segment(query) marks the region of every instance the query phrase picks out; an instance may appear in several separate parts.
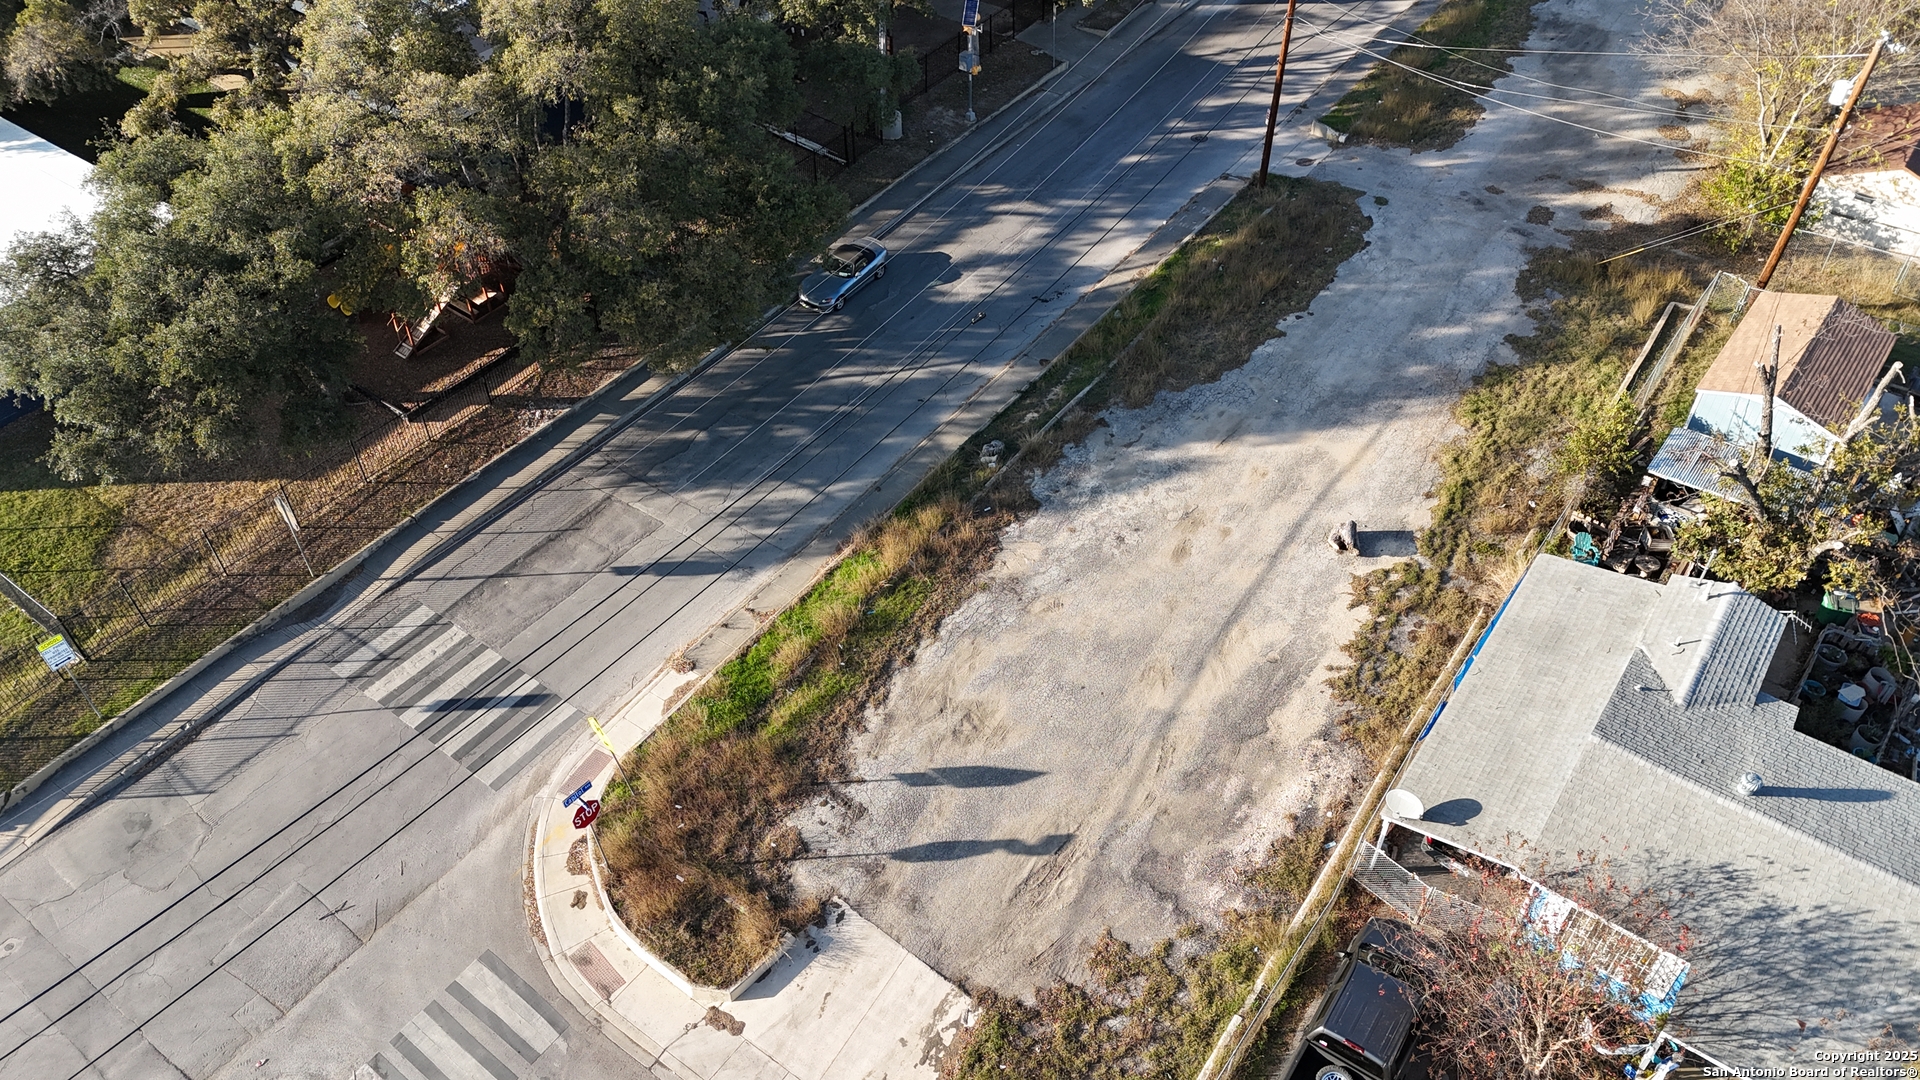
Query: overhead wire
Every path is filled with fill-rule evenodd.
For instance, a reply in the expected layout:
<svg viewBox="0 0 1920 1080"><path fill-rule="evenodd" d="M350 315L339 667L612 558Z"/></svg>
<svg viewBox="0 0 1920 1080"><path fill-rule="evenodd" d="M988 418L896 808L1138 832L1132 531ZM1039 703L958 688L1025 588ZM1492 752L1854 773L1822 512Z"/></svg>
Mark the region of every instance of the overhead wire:
<svg viewBox="0 0 1920 1080"><path fill-rule="evenodd" d="M1439 75L1395 60L1388 56L1360 46L1352 46L1359 52L1418 76L1459 91L1481 101L1499 105L1533 116L1607 137L1673 151L1682 151L1742 164L1757 165L1764 164L1752 160L1667 142L1637 137L1554 116L1491 95L1489 88ZM1586 104L1568 100L1567 104Z"/></svg>
<svg viewBox="0 0 1920 1080"><path fill-rule="evenodd" d="M291 821L275 830L258 844L230 862L201 884L203 885L209 884L213 880L239 864L247 856L256 852L275 837L280 835L315 811L319 810L339 794L355 784L364 777L372 770L394 760L396 756L417 738L425 734L425 730L418 730L402 741L400 745L383 754L364 770L337 788L330 794L299 814ZM60 1016L54 1018L41 1029L28 1037L28 1039L17 1045L0 1057L10 1056L35 1038L49 1030L62 1019L71 1013L87 1000L98 994L105 987L117 982L146 959L172 943L195 926L199 925L213 911L208 911L198 916L189 923L189 925L159 945L147 951L146 955L119 974L108 979L96 986L92 994L86 995L81 1002L77 1003ZM126 941L136 932L140 929L151 924L160 916L173 909L189 895L198 892L198 887L180 898L161 912L144 921L140 926L135 927L124 934L112 944L98 951L89 959L74 966L73 970L64 975L38 994L34 995L35 1000L82 972L89 965L104 957L110 951ZM331 878L327 884L316 890L311 890L315 896L325 892L328 888L374 855L395 837L398 836L400 829L396 831L372 846L368 851ZM118 1046L140 1030L155 1017L180 1000L204 979L203 977L164 1005L145 1021L137 1024L99 1055L97 1055L86 1064L82 1066L82 1072L101 1056ZM343 821L355 811L367 805L367 799L363 799L345 808L338 817L321 828L318 832L311 834L300 844L295 848L296 852L331 829L335 825ZM243 893L246 888L264 879L266 875L281 866L292 853L291 853L273 861L275 862L253 877L247 886L235 889L228 895L227 900L217 902L213 910L216 911L225 906L226 902L237 897ZM947 326L941 327L923 339L923 344L918 350L924 355L939 351L940 343L934 343L934 339L943 337L948 330L955 329L964 329L965 327L956 325L957 319ZM222 966L255 944L275 927L293 914L293 912L289 912L263 929L260 933L241 946L222 961ZM1122 162L1117 162L1108 169L1107 177L1102 177L1105 182L1102 190L1110 192L1131 170L1131 164L1124 168L1121 167ZM427 809L420 812L423 814L438 805L465 785L466 776L461 776L455 780L453 784L432 799ZM433 755L428 753L410 763L397 774L380 785L372 795L384 790L409 772L423 761L431 759ZM1091 212L1097 204L1097 199L1090 199L1084 201L1078 212L1066 216L1071 219L1082 217ZM1178 134L1170 127L1169 127L1152 140L1155 144L1162 143ZM1172 164L1167 167L1169 171L1196 150L1198 146L1189 148L1181 153ZM1225 82L1227 78L1234 74L1235 70L1231 69L1214 82L1215 87ZM944 218L959 206L961 200L956 200L939 217ZM1189 110L1206 105L1203 94L1201 99L1195 101L1193 105L1189 106ZM1253 89L1258 89L1257 85L1252 85L1248 90L1244 90L1237 100L1243 102L1247 94ZM1212 128L1218 128L1224 121L1227 110L1222 110L1221 119L1215 121ZM816 436L834 425L830 423L824 425L815 432ZM744 491L742 497L733 501L735 505L745 501L746 493ZM1086 257L1084 252L1074 260L1075 265ZM1111 225L1103 232L1111 232L1113 228L1117 227L1118 221ZM1026 260L1022 260L1021 266L1038 256L1030 255ZM809 325L827 316L823 313L820 317L809 321ZM748 485L747 492L751 492L758 484ZM900 373L896 372L888 378L890 382ZM1164 126L1166 117L1163 117L1161 124L1156 125L1156 127ZM1091 141L1092 135L1083 141L1083 145ZM1135 203L1142 200L1147 196L1143 193ZM763 357L755 366L765 362L767 358ZM1012 273L1006 275L1007 281L1011 281ZM411 821L421 815L417 814L407 820ZM925 364L912 367L916 371ZM958 376L949 376L948 382ZM863 400L871 395L861 395ZM402 831L406 826L406 821L401 826ZM1143 158L1138 158L1136 162L1146 160ZM932 349L928 349L927 344L932 344ZM1120 175L1113 175L1117 169ZM850 353L857 350L858 346L853 350L849 350ZM1058 280L1060 275L1056 275L1056 283ZM858 403L849 403L849 407ZM994 291L997 291L1000 286L996 286ZM1001 334L995 334L996 339ZM18 1007L13 1011L18 1013ZM1200 31L1196 29L1196 36ZM869 334L867 340L873 336ZM801 512L796 509L795 514ZM1007 284L1004 280L1001 285ZM1067 271L1062 271L1063 276ZM1171 115L1171 109L1167 115ZM1066 222L1060 222L1062 226ZM1004 334L1004 328L1000 333ZM622 605L623 609L628 605ZM1178 126L1177 121L1174 127Z"/></svg>
<svg viewBox="0 0 1920 1080"><path fill-rule="evenodd" d="M1598 261L1599 266L1721 227L1776 211L1791 206L1795 200L1788 200L1773 206L1693 226L1604 259Z"/></svg>
<svg viewBox="0 0 1920 1080"><path fill-rule="evenodd" d="M1648 103L1640 99L1590 88L1560 84L1461 55L1460 48L1414 39L1391 44L1398 48L1428 48L1452 53L1459 59L1496 73L1499 78L1515 78L1538 85L1620 101L1648 111L1648 115L1673 115L1675 111L1648 107ZM1676 118L1731 124L1745 123L1736 118L1706 114L1685 114ZM1392 29L1391 24L1350 12L1358 20L1385 29ZM1467 50L1509 53L1516 55L1543 55L1526 51L1487 48ZM1782 125L1783 130L1824 131L1824 127L1801 125ZM1611 55L1644 56L1638 53L1595 53L1587 55ZM1601 103L1564 99L1576 104L1597 104ZM1369 44L1385 45L1389 43L1373 39ZM1511 90L1497 90L1503 93L1519 93ZM1362 46L1349 41L1357 48Z"/></svg>

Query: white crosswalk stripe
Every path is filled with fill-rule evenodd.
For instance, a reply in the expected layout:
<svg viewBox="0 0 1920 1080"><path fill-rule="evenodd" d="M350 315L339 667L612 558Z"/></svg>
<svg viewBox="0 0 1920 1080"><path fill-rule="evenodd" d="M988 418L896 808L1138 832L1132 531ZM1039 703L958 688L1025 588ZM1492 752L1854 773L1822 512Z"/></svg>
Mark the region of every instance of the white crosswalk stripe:
<svg viewBox="0 0 1920 1080"><path fill-rule="evenodd" d="M492 951L485 952L406 1023L365 1065L378 1080L516 1080L568 1029L564 1018L521 977Z"/></svg>
<svg viewBox="0 0 1920 1080"><path fill-rule="evenodd" d="M367 630L367 640L334 665L333 671L355 682L366 696L396 712L405 723L422 732L444 752L496 790L582 717L531 676L429 608L418 606Z"/></svg>

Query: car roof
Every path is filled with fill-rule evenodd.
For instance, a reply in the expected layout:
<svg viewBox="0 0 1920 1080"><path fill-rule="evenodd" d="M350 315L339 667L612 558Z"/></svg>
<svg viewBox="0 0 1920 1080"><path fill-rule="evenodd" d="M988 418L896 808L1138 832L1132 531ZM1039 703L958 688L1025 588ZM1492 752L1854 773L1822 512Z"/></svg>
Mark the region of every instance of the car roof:
<svg viewBox="0 0 1920 1080"><path fill-rule="evenodd" d="M1407 984L1368 965L1355 963L1332 1003L1320 1027L1337 1037L1355 1043L1367 1057L1384 1067L1390 1063L1409 1034L1415 1017L1414 996Z"/></svg>
<svg viewBox="0 0 1920 1080"><path fill-rule="evenodd" d="M1416 956L1411 939L1414 931L1405 924L1392 920L1375 918L1370 919L1354 942L1353 951L1360 954L1370 951L1379 951L1404 962L1412 962Z"/></svg>

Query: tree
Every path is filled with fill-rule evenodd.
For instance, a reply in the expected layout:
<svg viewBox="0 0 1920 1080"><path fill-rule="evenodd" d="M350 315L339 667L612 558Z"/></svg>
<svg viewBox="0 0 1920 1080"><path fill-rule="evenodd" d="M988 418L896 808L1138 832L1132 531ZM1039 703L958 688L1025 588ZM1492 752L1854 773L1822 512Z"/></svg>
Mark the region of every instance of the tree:
<svg viewBox="0 0 1920 1080"><path fill-rule="evenodd" d="M1881 0L1663 0L1656 9L1666 28L1654 45L1670 56L1666 62L1677 76L1694 76L1705 66L1731 77L1734 89L1723 104L1735 122L1714 140L1714 151L1726 158L1703 188L1729 215L1774 210L1760 219L1780 224L1786 213L1778 204L1791 201L1800 184L1799 172L1824 136L1830 110L1827 101L1833 81L1857 75L1861 55L1882 32L1908 39L1920 28L1920 8Z"/></svg>
<svg viewBox="0 0 1920 1080"><path fill-rule="evenodd" d="M1537 893L1526 878L1546 882L1556 895L1577 905L1575 919L1601 919L1652 943L1685 952L1692 944L1654 889L1626 885L1596 853L1581 853L1559 870L1534 860L1525 878L1489 869L1480 878L1481 915L1453 926L1429 920L1410 939L1411 956L1403 971L1421 995L1420 1010L1427 1049L1458 1080L1552 1080L1618 1077L1622 1066L1607 1053L1624 1046L1649 1044L1664 1018L1643 1015L1629 993L1563 930L1555 943L1538 920Z"/></svg>
<svg viewBox="0 0 1920 1080"><path fill-rule="evenodd" d="M103 156L97 173L106 204L91 222L16 243L0 268L0 387L46 399L57 425L50 462L64 476L109 479L157 470L174 472L198 461L235 459L256 443L268 421L278 425L283 440L299 447L336 435L343 425L344 364L358 342L352 326L320 304L315 264L325 225L285 182L272 140L285 126L284 112L230 118L205 140L174 134L136 140Z"/></svg>
<svg viewBox="0 0 1920 1080"><path fill-rule="evenodd" d="M1759 506L1709 497L1703 515L1679 530L1676 553L1708 566L1714 575L1738 583L1757 594L1778 596L1800 585L1824 555L1827 584L1870 598L1884 598L1903 588L1911 588L1920 569L1920 545L1911 540L1889 539L1889 511L1911 505L1917 495L1911 479L1920 475L1920 428L1904 409L1894 422L1873 424L1833 452L1825 465L1809 473L1775 461L1754 483Z"/></svg>
<svg viewBox="0 0 1920 1080"><path fill-rule="evenodd" d="M118 25L126 10L118 0L93 0L78 7L63 0L29 0L12 18L10 28L4 31L5 100L49 102L70 93L95 89L105 84L123 50Z"/></svg>

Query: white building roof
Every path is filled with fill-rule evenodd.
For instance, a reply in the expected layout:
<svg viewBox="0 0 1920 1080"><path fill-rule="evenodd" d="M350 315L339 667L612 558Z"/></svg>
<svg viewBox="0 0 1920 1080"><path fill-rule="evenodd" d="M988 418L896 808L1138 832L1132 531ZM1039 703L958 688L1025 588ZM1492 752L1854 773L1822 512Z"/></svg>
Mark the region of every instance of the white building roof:
<svg viewBox="0 0 1920 1080"><path fill-rule="evenodd" d="M99 200L84 184L93 171L93 165L4 119L0 119L0 190L7 194L0 202L0 252L10 245L18 233L47 231L57 228L67 211L84 220L96 210Z"/></svg>

